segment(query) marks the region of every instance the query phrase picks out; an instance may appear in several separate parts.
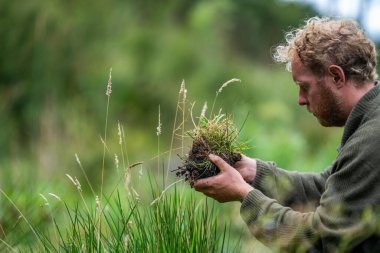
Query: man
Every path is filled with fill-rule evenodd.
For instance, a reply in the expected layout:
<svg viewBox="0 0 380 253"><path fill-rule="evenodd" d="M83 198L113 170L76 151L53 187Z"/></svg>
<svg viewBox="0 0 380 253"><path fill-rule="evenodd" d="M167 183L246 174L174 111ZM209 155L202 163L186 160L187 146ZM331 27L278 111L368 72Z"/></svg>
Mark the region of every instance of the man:
<svg viewBox="0 0 380 253"><path fill-rule="evenodd" d="M195 189L221 202L234 201L241 201L241 215L253 234L267 245L279 247L281 252L380 252L380 168L380 85L377 85L376 62L377 53L374 44L367 38L355 21L326 18L310 18L302 28L286 34L286 44L277 47L274 58L277 62L286 63L299 90L298 103L315 116L322 126L344 126L344 131L336 160L321 173L301 173L286 171L276 167L275 163L244 157L232 167L217 156L210 154L209 159L220 168L221 173L211 178L197 180L194 184Z"/></svg>

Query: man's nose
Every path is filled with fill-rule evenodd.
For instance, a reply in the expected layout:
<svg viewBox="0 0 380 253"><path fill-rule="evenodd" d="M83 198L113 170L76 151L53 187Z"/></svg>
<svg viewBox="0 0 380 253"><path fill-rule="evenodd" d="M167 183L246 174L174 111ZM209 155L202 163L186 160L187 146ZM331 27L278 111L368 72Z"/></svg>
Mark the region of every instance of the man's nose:
<svg viewBox="0 0 380 253"><path fill-rule="evenodd" d="M307 100L303 93L300 91L299 94L298 99L298 103L301 107L302 106L307 104Z"/></svg>

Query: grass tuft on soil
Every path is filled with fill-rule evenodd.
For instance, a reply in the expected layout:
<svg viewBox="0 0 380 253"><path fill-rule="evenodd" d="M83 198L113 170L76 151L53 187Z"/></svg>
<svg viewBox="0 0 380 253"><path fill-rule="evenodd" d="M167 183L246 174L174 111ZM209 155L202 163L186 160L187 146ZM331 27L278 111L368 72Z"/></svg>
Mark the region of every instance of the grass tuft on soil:
<svg viewBox="0 0 380 253"><path fill-rule="evenodd" d="M176 174L179 177L183 177L192 184L196 179L205 178L217 175L221 171L208 159L208 155L212 153L219 156L225 160L228 164L232 165L241 160L241 153L248 149L246 143L238 140L238 136L239 132L234 123L231 115L219 114L211 118L201 117L199 125L192 130L187 132L189 136L193 139L192 146L187 156L181 157L183 161L182 165L178 167Z"/></svg>

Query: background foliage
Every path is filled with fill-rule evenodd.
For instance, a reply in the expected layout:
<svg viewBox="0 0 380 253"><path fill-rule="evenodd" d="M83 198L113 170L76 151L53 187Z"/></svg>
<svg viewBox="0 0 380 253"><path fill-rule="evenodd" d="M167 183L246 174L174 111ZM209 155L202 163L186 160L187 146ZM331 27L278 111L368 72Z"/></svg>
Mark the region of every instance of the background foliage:
<svg viewBox="0 0 380 253"><path fill-rule="evenodd" d="M297 91L291 80L291 75L271 62L271 48L283 40L284 31L297 26L306 18L317 14L307 6L275 0L215 0L207 1L195 0L135 1L107 0L45 1L4 1L0 2L0 117L2 124L0 135L0 185L25 211L41 221L41 213L36 206L39 192L58 192L69 200L74 194L64 175L69 172L84 180L73 155L78 153L95 188L99 189L102 154L103 147L99 137L103 133L107 99L105 92L109 69L113 69L113 91L109 110L110 116L109 133L110 143L117 143L117 120L124 126L130 161L146 161L148 168L157 152L156 130L159 104L162 124L161 150L168 150L180 83L185 79L189 101L195 101L194 112L198 115L204 102L211 102L222 83L234 77L241 79L241 84L231 86L219 96L217 106L234 115L236 123L241 126L247 117L240 137L249 141L254 148L247 155L275 161L282 167L295 170L320 171L334 159L342 130L321 128L313 117L297 105ZM4 231L14 228L18 215L0 195L0 225ZM226 210L224 220L238 219L238 204L219 205ZM112 158L114 154L109 154L106 164L106 179L113 180L115 176ZM178 161L173 161L170 167L176 168Z"/></svg>

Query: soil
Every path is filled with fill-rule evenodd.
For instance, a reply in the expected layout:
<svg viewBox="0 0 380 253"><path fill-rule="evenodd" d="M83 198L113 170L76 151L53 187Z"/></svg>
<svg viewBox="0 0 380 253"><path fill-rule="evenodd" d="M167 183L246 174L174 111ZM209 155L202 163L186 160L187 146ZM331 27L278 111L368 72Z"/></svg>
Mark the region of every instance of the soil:
<svg viewBox="0 0 380 253"><path fill-rule="evenodd" d="M192 186L194 181L198 179L205 178L217 175L220 172L219 168L212 163L205 163L209 160L207 156L211 153L219 156L232 166L237 162L241 160L242 156L238 153L224 152L214 153L211 149L205 142L202 138L198 138L193 140L192 147L184 161L183 165L178 167L176 174L179 177L185 177L185 180L189 181Z"/></svg>

